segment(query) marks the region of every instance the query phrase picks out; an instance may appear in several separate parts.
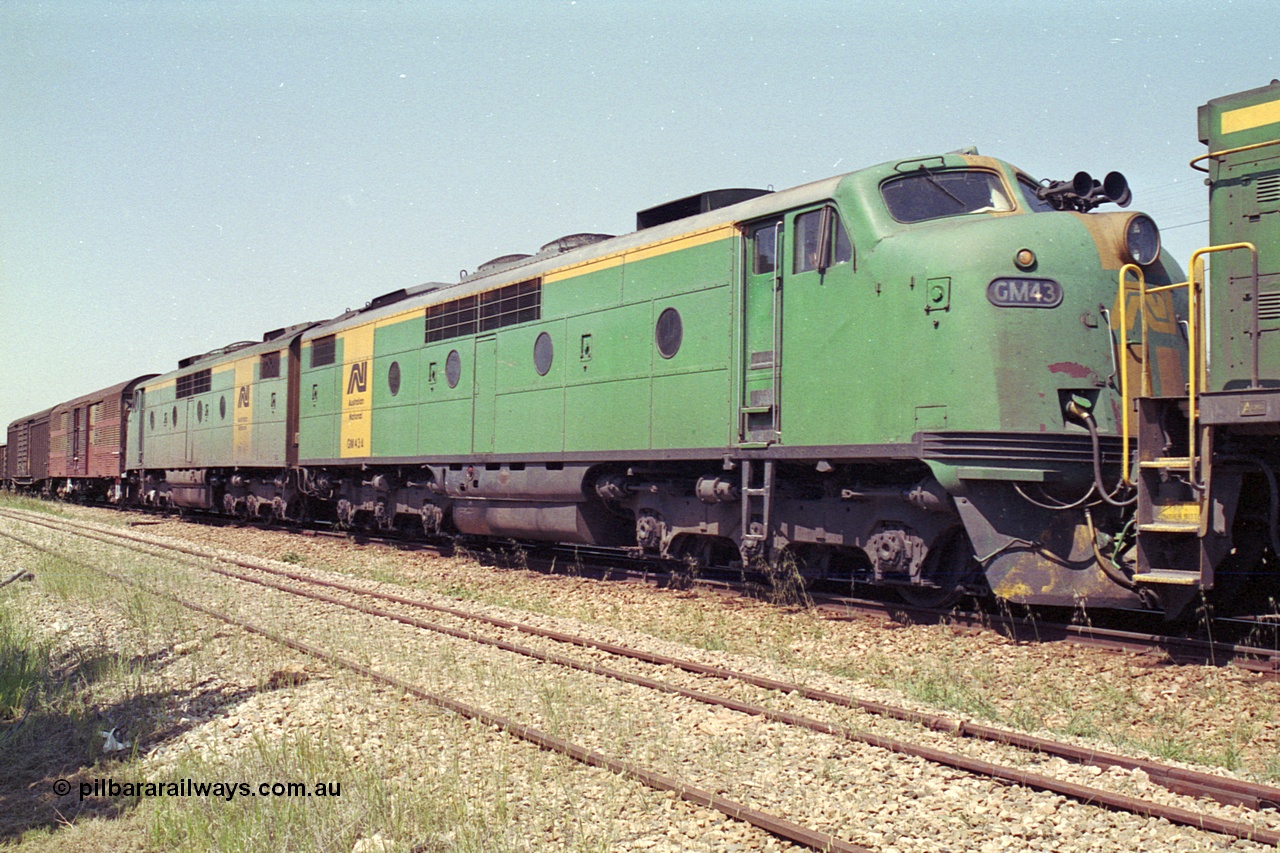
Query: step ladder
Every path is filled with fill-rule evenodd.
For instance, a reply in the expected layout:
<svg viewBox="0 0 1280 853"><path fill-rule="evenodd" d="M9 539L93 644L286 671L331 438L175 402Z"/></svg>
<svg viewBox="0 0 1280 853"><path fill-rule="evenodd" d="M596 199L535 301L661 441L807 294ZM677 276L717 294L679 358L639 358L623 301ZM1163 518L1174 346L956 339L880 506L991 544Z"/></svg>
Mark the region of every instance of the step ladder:
<svg viewBox="0 0 1280 853"><path fill-rule="evenodd" d="M1142 584L1182 586L1199 588L1203 585L1205 569L1201 539L1203 535L1205 488L1192 480L1192 472L1197 471L1196 460L1190 457L1172 457L1140 458L1144 449L1140 438L1138 467L1137 568L1133 581ZM1143 401L1154 404L1167 401Z"/></svg>
<svg viewBox="0 0 1280 853"><path fill-rule="evenodd" d="M755 465L750 459L741 462L741 528L740 551L745 565L757 556L768 560L772 537L772 516L775 473L775 460L764 460L761 464L760 483L756 482Z"/></svg>
<svg viewBox="0 0 1280 853"><path fill-rule="evenodd" d="M1140 385L1137 395L1137 568L1132 580L1159 595L1169 610L1177 610L1177 602L1188 603L1198 590L1214 588L1216 567L1230 551L1229 520L1239 488L1239 474L1226 469L1214 477L1214 429L1200 421L1201 396L1208 387L1206 334L1204 257L1221 252L1249 251L1253 265L1253 293L1257 293L1257 249L1252 243L1239 242L1201 248L1192 254L1187 281L1148 288L1141 267L1127 263L1120 268L1118 302L1120 324L1116 365L1121 384L1122 408L1123 469L1130 486L1130 420L1136 397L1128 379L1133 345L1140 345L1140 356L1136 359ZM1148 327L1144 315L1151 296L1182 288L1186 290L1187 381L1184 396L1174 396L1164 387L1159 398L1153 385ZM1136 302L1134 325L1141 324L1141 341L1130 341L1127 307L1132 297ZM1253 321L1254 371L1253 387L1257 386L1258 309L1256 295Z"/></svg>
<svg viewBox="0 0 1280 853"><path fill-rule="evenodd" d="M1206 564L1201 544L1204 531L1204 509L1208 492L1208 466L1202 463L1211 456L1207 431L1202 431L1197 414L1203 355L1197 337L1201 319L1196 306L1202 279L1195 274L1202 269L1193 256L1193 273L1186 282L1148 288L1141 268L1129 263L1120 270L1118 302L1120 319L1117 366L1121 381L1122 405L1123 470L1126 481L1137 486L1137 564L1133 581L1154 591L1163 598L1185 598L1205 585ZM1145 311L1152 296L1182 288L1189 294L1187 395L1156 397L1151 369L1152 360ZM1136 297L1135 326L1141 325L1141 340L1129 341L1128 298ZM1129 365L1133 345L1141 347L1137 360L1140 390L1130 388ZM1132 483L1129 455L1131 436L1137 439L1137 483ZM1130 418L1136 409L1138 424L1131 430Z"/></svg>

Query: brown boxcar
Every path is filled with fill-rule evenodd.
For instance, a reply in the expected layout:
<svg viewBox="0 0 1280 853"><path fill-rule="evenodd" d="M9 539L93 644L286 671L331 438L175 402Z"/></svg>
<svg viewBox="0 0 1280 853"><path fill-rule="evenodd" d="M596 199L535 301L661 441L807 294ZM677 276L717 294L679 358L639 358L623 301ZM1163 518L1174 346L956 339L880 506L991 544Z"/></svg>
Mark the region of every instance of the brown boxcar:
<svg viewBox="0 0 1280 853"><path fill-rule="evenodd" d="M4 489L8 487L7 454L7 444L5 445L0 445L0 489Z"/></svg>
<svg viewBox="0 0 1280 853"><path fill-rule="evenodd" d="M48 471L51 489L64 499L75 498L99 500L119 496L118 489L123 471L125 439L125 415L131 403L136 385L155 375L149 374L62 403L52 409L49 424Z"/></svg>
<svg viewBox="0 0 1280 853"><path fill-rule="evenodd" d="M18 419L9 425L7 435L7 453L8 479L13 487L22 490L42 490L47 486L49 454L49 423L52 409L47 409L38 413Z"/></svg>

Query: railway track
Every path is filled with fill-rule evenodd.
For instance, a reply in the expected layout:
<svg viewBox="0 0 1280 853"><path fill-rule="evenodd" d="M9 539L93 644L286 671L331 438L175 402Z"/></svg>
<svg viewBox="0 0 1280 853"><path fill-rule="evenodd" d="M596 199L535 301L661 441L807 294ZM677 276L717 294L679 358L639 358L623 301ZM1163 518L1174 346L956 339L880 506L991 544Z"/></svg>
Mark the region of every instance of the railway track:
<svg viewBox="0 0 1280 853"><path fill-rule="evenodd" d="M847 853L873 853L868 848L846 842L831 835L746 805L646 767L612 758L598 751L519 723L510 718L423 688L411 682L315 644L298 640L266 627L83 561L76 561L81 565L111 579L164 599L323 661L344 668L378 683L397 688L429 704L497 728L547 751L560 754L586 765L606 769L660 791L672 792L687 802L713 809L731 818L743 821L781 838L811 849ZM0 533L4 537L40 552L67 558L56 550L25 538L8 533Z"/></svg>
<svg viewBox="0 0 1280 853"><path fill-rule="evenodd" d="M1001 730L946 716L927 714L787 682L494 617L472 610L392 594L285 568L260 560L218 554L207 549L163 543L130 532L3 509L0 516L154 555L180 554L187 562L226 577L474 643L532 659L781 724L840 738L972 774L1057 794L1085 803L1268 844L1280 844L1280 831L1187 808L1157 802L963 754L960 750L879 735L791 711L708 692L707 685L732 682L780 696L798 696L815 707L850 709L911 724L937 738L984 741L1028 754L1023 763L1043 762L1046 756L1103 769L1139 770L1172 792L1251 810L1275 809L1280 802L1280 789ZM195 606L197 610L231 621L279 642L397 686L442 707L499 725L516 735L589 764L603 766L663 790L677 790L690 801L709 806L796 842L819 849L856 850L861 848L738 803L641 768L621 763L483 710L426 691L336 655ZM621 668L621 663L677 670L695 681L691 687ZM502 638L509 635L533 638L563 649L586 650L592 657L584 659ZM482 624L500 635L487 636L461 624ZM421 618L423 612L453 620L453 625ZM611 666L600 662L601 655L612 660Z"/></svg>
<svg viewBox="0 0 1280 853"><path fill-rule="evenodd" d="M1202 636L1124 629L1102 621L1081 623L1045 616L1043 611L1028 610L1024 616L983 607L928 608L882 598L869 598L831 591L831 587L808 589L796 582L780 593L766 573L715 567L692 569L679 561L632 557L612 549L542 544L523 546L511 542L515 554L489 544L463 542L461 551L484 562L548 572L564 571L570 565L574 574L604 580L693 586L809 607L831 619L874 617L924 624L946 623L959 630L995 631L1018 642L1061 642L1115 652L1158 655L1175 664L1229 666L1248 670L1267 680L1280 681L1280 615L1273 619L1215 618L1201 624ZM294 535L329 538L448 556L460 551L453 545L426 542L373 533L321 528L272 527ZM195 522L244 526L243 522L216 516L182 516ZM1114 623L1114 612L1102 616Z"/></svg>

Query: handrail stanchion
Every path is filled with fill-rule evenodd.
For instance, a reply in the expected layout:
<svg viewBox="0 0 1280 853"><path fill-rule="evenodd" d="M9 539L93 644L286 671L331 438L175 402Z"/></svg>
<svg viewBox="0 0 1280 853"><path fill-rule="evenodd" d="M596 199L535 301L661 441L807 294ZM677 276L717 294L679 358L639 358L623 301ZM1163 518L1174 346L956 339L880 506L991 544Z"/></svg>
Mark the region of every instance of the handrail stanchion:
<svg viewBox="0 0 1280 853"><path fill-rule="evenodd" d="M1133 486L1133 481L1130 475L1130 459L1131 415L1132 399L1130 394L1128 375L1129 342L1128 338L1129 330L1127 310L1127 274L1131 271L1137 273L1139 288L1139 302L1135 319L1143 313L1145 294L1145 281L1143 271L1136 264L1124 264L1119 271L1119 294L1118 299L1120 326L1117 341L1119 370L1122 401L1121 423L1122 435L1122 479L1126 485ZM1145 321L1143 334L1144 354L1142 366L1143 376L1143 386L1145 391L1146 356L1145 351Z"/></svg>
<svg viewBox="0 0 1280 853"><path fill-rule="evenodd" d="M1207 385L1207 332L1199 337L1200 349L1196 348L1197 339L1194 335L1197 323L1201 320L1202 302L1207 301L1207 293L1204 300L1197 299L1204 284L1203 276L1204 256L1215 253L1238 250L1248 250L1252 255L1256 271L1257 247L1248 242L1238 242L1202 248L1193 253L1191 261L1191 274L1188 292L1188 331L1189 357L1194 361L1189 365L1188 380L1189 408L1188 412L1189 432L1189 474L1193 485L1198 489L1203 489L1204 482L1197 474L1197 464L1196 457L1198 406L1198 395ZM1253 307L1256 317L1257 307L1255 299ZM1199 356L1199 364L1193 363ZM1258 345L1255 336L1254 345Z"/></svg>

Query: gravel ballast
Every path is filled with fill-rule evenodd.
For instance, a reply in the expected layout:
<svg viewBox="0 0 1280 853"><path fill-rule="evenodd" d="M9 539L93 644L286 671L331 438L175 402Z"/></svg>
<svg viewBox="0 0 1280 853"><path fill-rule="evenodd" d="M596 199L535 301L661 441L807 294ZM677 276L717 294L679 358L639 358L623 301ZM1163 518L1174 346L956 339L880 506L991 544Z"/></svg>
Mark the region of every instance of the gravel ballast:
<svg viewBox="0 0 1280 853"><path fill-rule="evenodd" d="M496 568L481 563L268 530L218 528L170 520L133 531L280 561L292 571L314 572L518 621L870 699L953 714L1136 755L1221 767L1225 773L1277 782L1280 685L1228 668L1163 666L1158 660L1057 645L1017 645L998 636L864 620L845 622L698 589L679 591ZM245 767L282 743L320 743L359 778L386 777L388 802L429 799L431 815L382 826L368 814L331 849L545 849L790 849L790 845L744 824L597 769L574 765L473 721L461 720L354 674L170 605L142 605L128 593L93 599L44 587L40 558L5 539L5 565L37 571L36 581L1 591L3 599L63 649L128 649L153 659L137 676L167 700L149 704L147 723L136 725L129 772L156 779L189 768ZM862 745L652 691L201 572L187 564L135 555L101 543L81 543L5 519L1 527L310 643L322 645L407 681L876 850L1164 850L1269 849L965 774ZM1280 818L1172 795L1141 773L1082 768L737 683L721 683L434 613L419 618L783 710L1275 829ZM146 800L124 813L144 846L166 846L165 816ZM82 758L81 775L103 775L122 760L99 753ZM109 511L65 507L75 517L119 526L125 517ZM114 817L82 820L66 831L83 835Z"/></svg>

